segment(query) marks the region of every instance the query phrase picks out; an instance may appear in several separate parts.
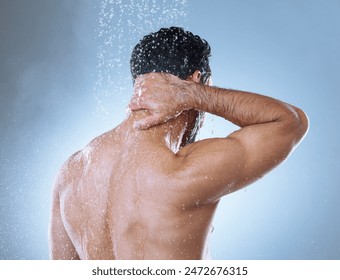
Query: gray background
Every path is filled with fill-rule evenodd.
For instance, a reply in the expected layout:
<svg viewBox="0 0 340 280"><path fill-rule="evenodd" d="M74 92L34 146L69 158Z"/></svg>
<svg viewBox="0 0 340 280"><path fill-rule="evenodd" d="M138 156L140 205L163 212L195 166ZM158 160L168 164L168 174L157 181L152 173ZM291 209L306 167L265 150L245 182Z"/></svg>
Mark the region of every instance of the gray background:
<svg viewBox="0 0 340 280"><path fill-rule="evenodd" d="M180 25L208 40L212 48L211 64L214 84L218 86L259 92L291 103L304 109L310 118L311 127L308 135L288 160L257 183L223 199L214 220L215 229L211 238L212 259L340 259L340 254L339 125L338 115L340 86L340 0L320 1L188 1L92 1L0 0L0 255L0 259L48 259L47 231L51 199L51 186L61 164L71 154L85 145L95 136L111 128L124 119L126 106L132 91L128 68L128 60L131 49L141 36L163 26ZM216 117L208 116L206 125L199 138L225 136L236 128Z"/></svg>

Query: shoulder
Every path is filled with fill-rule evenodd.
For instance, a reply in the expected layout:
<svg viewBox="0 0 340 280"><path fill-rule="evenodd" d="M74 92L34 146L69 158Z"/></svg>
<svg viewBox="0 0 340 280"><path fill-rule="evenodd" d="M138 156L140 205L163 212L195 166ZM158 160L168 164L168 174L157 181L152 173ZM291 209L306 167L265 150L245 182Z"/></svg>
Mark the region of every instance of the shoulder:
<svg viewBox="0 0 340 280"><path fill-rule="evenodd" d="M66 188L72 180L73 176L74 177L77 170L79 171L82 164L82 156L83 150L80 150L75 153L68 158L62 165L59 171L55 180L54 187L54 192L60 192L61 190Z"/></svg>
<svg viewBox="0 0 340 280"><path fill-rule="evenodd" d="M78 151L73 154L63 163L61 167L55 183L55 187L62 188L69 187L71 182L76 182L84 174L86 170L90 170L91 166L95 166L102 162L106 162L104 158L111 154L109 151L112 143L112 135L114 135L114 132L108 132L96 137L89 142L84 148Z"/></svg>
<svg viewBox="0 0 340 280"><path fill-rule="evenodd" d="M231 138L214 138L198 141L183 148L177 153L178 161L178 167L176 170L176 176L174 177L177 181L177 185L181 185L192 194L194 194L198 201L202 204L216 202L221 196L235 191L238 187L238 183L244 155L241 147L237 140Z"/></svg>

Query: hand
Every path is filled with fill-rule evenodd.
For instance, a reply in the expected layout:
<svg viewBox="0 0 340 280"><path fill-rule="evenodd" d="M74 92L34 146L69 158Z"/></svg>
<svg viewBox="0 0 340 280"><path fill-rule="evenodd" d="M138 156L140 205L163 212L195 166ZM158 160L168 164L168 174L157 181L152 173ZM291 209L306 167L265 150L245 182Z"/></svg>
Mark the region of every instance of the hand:
<svg viewBox="0 0 340 280"><path fill-rule="evenodd" d="M190 82L182 80L175 75L163 73L148 73L137 77L135 81L134 92L133 96L129 104L129 109L132 111L147 110L151 114L134 123L134 126L139 129L146 129L164 123L173 118L177 117L184 110L190 109L187 101Z"/></svg>

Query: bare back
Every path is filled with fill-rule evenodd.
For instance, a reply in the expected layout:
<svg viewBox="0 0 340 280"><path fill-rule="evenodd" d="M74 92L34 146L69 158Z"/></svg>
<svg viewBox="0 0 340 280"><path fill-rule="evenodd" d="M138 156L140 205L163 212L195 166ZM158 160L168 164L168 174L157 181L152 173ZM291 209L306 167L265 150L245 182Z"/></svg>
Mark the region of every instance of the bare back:
<svg viewBox="0 0 340 280"><path fill-rule="evenodd" d="M66 231L80 259L200 259L205 257L207 237L210 231L210 225L217 202L201 208L190 186L186 186L177 180L175 170L178 166L178 157L168 148L160 143L151 143L133 134L131 128L121 127L97 138L93 141L83 150L72 156L68 163L65 180L60 189L60 211Z"/></svg>
<svg viewBox="0 0 340 280"><path fill-rule="evenodd" d="M196 70L193 81L184 81L170 74L155 73L143 75L135 85L135 93L128 106L132 112L122 124L113 130L95 139L83 150L73 155L64 166L54 188L50 234L51 257L56 259L200 259L205 257L206 243L213 215L220 198L244 187L259 179L286 159L308 130L308 120L303 111L296 107L269 97L252 93L224 89L198 84L199 78ZM186 136L193 132L198 111L207 112L227 119L241 128L224 138L215 138L198 141L188 145Z"/></svg>

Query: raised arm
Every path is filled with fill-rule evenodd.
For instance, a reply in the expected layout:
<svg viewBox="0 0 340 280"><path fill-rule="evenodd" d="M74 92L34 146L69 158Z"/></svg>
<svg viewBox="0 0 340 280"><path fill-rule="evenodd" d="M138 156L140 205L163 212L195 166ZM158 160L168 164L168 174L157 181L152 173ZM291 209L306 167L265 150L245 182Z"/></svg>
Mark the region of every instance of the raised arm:
<svg viewBox="0 0 340 280"><path fill-rule="evenodd" d="M306 116L300 109L275 99L265 96L248 92L225 89L204 85L190 81L183 81L172 75L156 73L143 76L136 88L137 93L131 103L131 109L146 109L152 112L150 116L140 121L136 126L141 129L163 122L185 110L194 109L208 112L226 119L241 127L241 129L224 138L199 141L184 148L177 155L182 158L181 180L187 178L195 178L195 182L202 188L201 198L212 199L217 199L222 196L245 186L259 178L283 161L304 136L308 127L308 121Z"/></svg>

